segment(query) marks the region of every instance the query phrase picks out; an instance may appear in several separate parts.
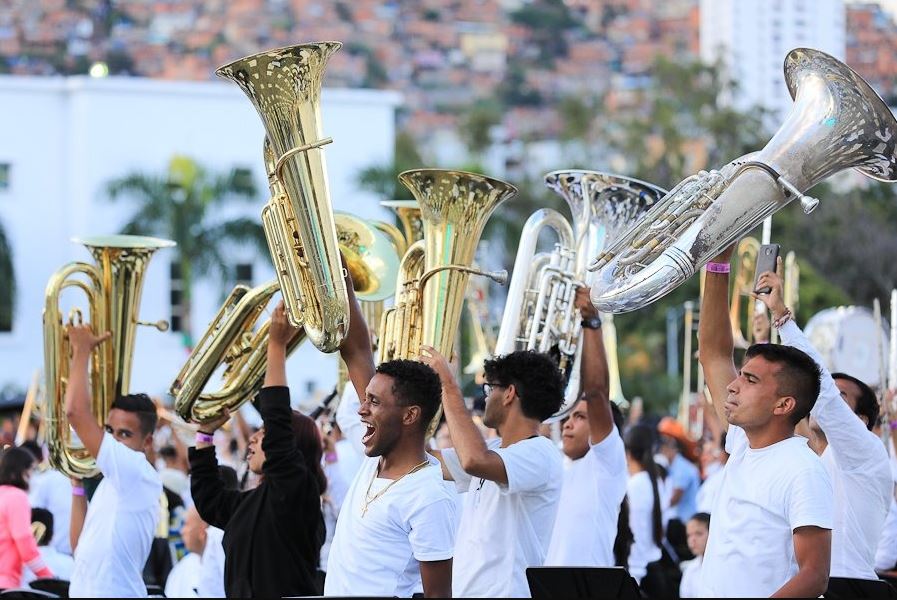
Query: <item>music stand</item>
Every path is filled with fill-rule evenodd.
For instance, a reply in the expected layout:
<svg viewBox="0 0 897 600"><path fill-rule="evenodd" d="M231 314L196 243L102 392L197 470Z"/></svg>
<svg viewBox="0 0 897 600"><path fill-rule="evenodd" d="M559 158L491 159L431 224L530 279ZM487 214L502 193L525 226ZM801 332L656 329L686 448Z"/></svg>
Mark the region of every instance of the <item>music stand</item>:
<svg viewBox="0 0 897 600"><path fill-rule="evenodd" d="M621 567L598 568L594 567L530 567L525 570L532 598L537 599L606 598L637 599L641 598L638 586L627 570Z"/></svg>

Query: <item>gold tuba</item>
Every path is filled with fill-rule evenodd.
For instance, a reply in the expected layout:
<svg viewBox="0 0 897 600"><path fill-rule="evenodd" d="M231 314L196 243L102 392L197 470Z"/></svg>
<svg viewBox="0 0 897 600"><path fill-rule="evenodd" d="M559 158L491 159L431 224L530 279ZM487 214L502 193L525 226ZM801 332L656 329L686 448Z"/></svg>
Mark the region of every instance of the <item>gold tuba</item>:
<svg viewBox="0 0 897 600"><path fill-rule="evenodd" d="M806 213L811 212L819 202L803 193L825 178L851 167L872 178L887 181L897 180L897 121L887 106L860 76L840 61L818 50L799 48L788 53L784 66L786 82L795 102L784 124L763 150L738 158L719 171L703 172L682 181L654 207L636 227L596 257L588 269L598 272L591 299L600 310L618 313L634 311L666 295L687 280L720 251L797 197Z"/></svg>
<svg viewBox="0 0 897 600"><path fill-rule="evenodd" d="M236 286L221 308L171 386L170 393L175 399L175 410L182 419L201 423L216 418L226 409L233 410L252 399L263 385L266 367L269 320L255 328L270 300L281 289L276 280L251 289L243 285ZM369 302L380 301L392 293L398 268L398 256L387 236L362 219L345 213L335 213L335 221L340 247L360 300ZM222 387L214 392L202 392L211 377L220 364L225 364ZM286 347L288 356L306 340L306 331L302 328Z"/></svg>
<svg viewBox="0 0 897 600"><path fill-rule="evenodd" d="M739 241L735 251L734 285L730 307L730 319L735 347L745 349L753 343L753 318L756 313L755 302L751 300L742 305L742 297L749 297L752 292L756 275L757 258L761 244L756 238L748 237Z"/></svg>
<svg viewBox="0 0 897 600"><path fill-rule="evenodd" d="M70 263L52 275L47 285L43 317L46 402L44 413L47 424L46 435L51 465L71 477L90 477L97 473L95 460L83 446L73 441L69 425L65 418L64 397L69 374L70 348L59 306L59 295L67 287L77 287L87 294L91 326L96 334L109 331L113 336L94 350L91 360L90 378L92 398L92 411L101 427L110 406L118 395L128 394L137 325L151 325L164 332L168 329L168 322L145 323L137 320L144 275L153 253L158 249L174 246L174 242L150 237L116 235L78 240L86 246L96 261L96 265L80 262ZM68 320L80 322L81 314L76 308ZM86 276L87 281L73 276L80 275Z"/></svg>
<svg viewBox="0 0 897 600"><path fill-rule="evenodd" d="M405 171L399 175L400 181L412 191L420 207L423 226L423 239L412 244L403 257L396 287L395 306L383 313L380 331L380 361L417 358L421 344L431 345L446 357L451 357L469 274L484 275L503 283L507 276L507 272L484 272L471 266L478 243L487 220L498 206L518 192L516 187L505 182L477 174L460 171L432 169Z"/></svg>
<svg viewBox="0 0 897 600"><path fill-rule="evenodd" d="M272 50L243 58L218 69L216 75L235 82L249 98L262 120L266 133L265 160L273 197L262 211L263 224L290 321L297 326L303 326L310 341L322 352L335 352L348 330L349 320L348 297L337 247L337 237L329 193L325 158L320 147L333 141L321 135L320 99L322 79L327 60L342 45L337 42L321 42Z"/></svg>
<svg viewBox="0 0 897 600"><path fill-rule="evenodd" d="M565 401L561 408L548 422L554 422L564 417L575 405L579 395L579 367L581 351L578 342L581 334L580 319L574 304L576 289L585 285L587 258L603 246L620 236L643 216L664 194L665 190L639 180L596 171L567 170L551 172L544 177L546 185L561 196L569 205L573 219L572 224L560 213L552 209L538 209L527 221L522 232L495 352L501 354L526 349L542 352L557 351L560 368L568 382ZM625 403L620 384L617 357L615 328L609 315L602 315L605 346L609 370L611 399L619 404ZM552 252L535 253L541 231L547 228L554 229L558 242Z"/></svg>

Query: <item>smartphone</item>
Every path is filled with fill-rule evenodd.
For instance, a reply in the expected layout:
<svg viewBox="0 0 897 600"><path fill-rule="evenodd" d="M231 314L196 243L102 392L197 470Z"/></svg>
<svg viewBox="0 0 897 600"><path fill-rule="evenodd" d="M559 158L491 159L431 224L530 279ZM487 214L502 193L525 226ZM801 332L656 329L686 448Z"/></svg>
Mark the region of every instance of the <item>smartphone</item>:
<svg viewBox="0 0 897 600"><path fill-rule="evenodd" d="M768 271L772 272L776 272L777 266L777 261L780 250L780 244L765 244L760 247L757 258L754 285L754 292L760 294L770 294L771 288L767 286L757 290L758 280L761 274Z"/></svg>

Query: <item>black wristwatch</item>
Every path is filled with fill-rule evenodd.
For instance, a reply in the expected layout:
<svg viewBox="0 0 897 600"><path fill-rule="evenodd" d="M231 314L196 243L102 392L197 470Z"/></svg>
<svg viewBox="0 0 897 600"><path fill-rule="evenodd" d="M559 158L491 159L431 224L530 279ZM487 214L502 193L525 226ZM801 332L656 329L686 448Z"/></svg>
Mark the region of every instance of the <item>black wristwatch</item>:
<svg viewBox="0 0 897 600"><path fill-rule="evenodd" d="M581 327L585 329L600 329L602 325L602 322L599 316L595 316L587 319L582 319L581 323Z"/></svg>

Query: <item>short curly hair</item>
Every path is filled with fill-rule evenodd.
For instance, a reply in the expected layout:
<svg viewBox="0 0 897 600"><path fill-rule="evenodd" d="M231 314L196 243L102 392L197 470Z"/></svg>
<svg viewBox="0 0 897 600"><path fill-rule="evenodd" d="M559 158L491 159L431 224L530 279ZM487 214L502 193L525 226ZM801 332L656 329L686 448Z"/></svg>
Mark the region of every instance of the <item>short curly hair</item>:
<svg viewBox="0 0 897 600"><path fill-rule="evenodd" d="M564 385L562 375L555 362L545 354L527 350L514 352L484 362L484 372L487 380L502 385L514 385L521 402L521 410L526 417L543 421L558 411L564 399Z"/></svg>
<svg viewBox="0 0 897 600"><path fill-rule="evenodd" d="M421 410L421 423L424 431L437 413L441 400L441 384L435 371L427 365L416 361L400 359L384 362L377 366L376 372L392 377L394 381L392 391L398 401L404 406L419 406Z"/></svg>

